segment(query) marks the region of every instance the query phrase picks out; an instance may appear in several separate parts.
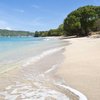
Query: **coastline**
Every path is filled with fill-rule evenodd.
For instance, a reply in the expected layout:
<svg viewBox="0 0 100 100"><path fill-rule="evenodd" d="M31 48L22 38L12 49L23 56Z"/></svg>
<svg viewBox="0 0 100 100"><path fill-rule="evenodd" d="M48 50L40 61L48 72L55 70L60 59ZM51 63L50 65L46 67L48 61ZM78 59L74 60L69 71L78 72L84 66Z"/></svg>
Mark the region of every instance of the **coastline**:
<svg viewBox="0 0 100 100"><path fill-rule="evenodd" d="M65 59L63 63L59 69L58 69L56 74L59 76L61 76L65 81L67 86L69 86L79 91L85 95L88 99L89 100L99 100L100 96L100 66L99 68L100 64L100 38L96 39L84 37L85 38L78 38L66 39L70 41L71 45L67 46L64 54L65 55Z"/></svg>
<svg viewBox="0 0 100 100"><path fill-rule="evenodd" d="M0 100L6 100L4 99L11 100L21 100L25 99L36 100L44 100L43 98L47 99L46 100L50 99L52 100L56 99L58 100L62 99L65 100L69 100L67 96L64 92L61 92L64 90L59 89L59 87L54 84L53 81L57 79L53 77L55 72L59 65L62 61L64 59L63 56L64 47L58 47L60 48L56 50L54 47L51 52L51 50L44 52L40 55L35 63L31 64L31 63L27 66L23 65L25 66L14 67L16 68L12 69L0 74ZM58 63L55 65L53 64ZM52 79L53 78L55 79Z"/></svg>
<svg viewBox="0 0 100 100"><path fill-rule="evenodd" d="M59 100L59 96L64 100L71 100L69 99L76 100L87 100L88 97L88 100L98 100L100 91L99 83L100 83L99 78L100 80L99 67L99 58L100 51L99 53L100 47L100 46L98 46L100 43L100 39L86 38L79 38L63 39L62 41L68 42L66 43L71 45L67 45L62 48L61 46L61 48L63 51L61 57L59 49L57 54L55 57L55 49L53 49L54 54L50 52L50 55L44 54L44 53L42 54L47 56L40 59L38 57L38 61L34 64L30 66L26 66L15 68L6 72L0 76L0 100L5 100L3 99L4 97L7 98L9 100L16 100L16 98L19 100L22 98L26 99L27 98L35 98L35 94L36 95L38 99L38 96L46 98L46 100L51 99L49 100L54 100L55 97L58 100ZM55 61L59 62L59 64L52 65ZM36 69L36 72L34 72L34 69ZM26 92L28 91L33 91L31 92ZM63 59L62 61L60 60ZM35 73L38 72L37 74Z"/></svg>

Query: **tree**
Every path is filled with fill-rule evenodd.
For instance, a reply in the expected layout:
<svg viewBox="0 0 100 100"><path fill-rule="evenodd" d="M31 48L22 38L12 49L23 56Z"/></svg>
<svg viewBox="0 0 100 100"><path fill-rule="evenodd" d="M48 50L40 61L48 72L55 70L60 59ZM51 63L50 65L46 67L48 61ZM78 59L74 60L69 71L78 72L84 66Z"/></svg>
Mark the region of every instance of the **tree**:
<svg viewBox="0 0 100 100"><path fill-rule="evenodd" d="M94 31L100 31L100 19L96 20L96 22L94 24Z"/></svg>
<svg viewBox="0 0 100 100"><path fill-rule="evenodd" d="M92 30L93 27L96 20L99 18L100 14L99 11L100 13L100 7L94 6L83 6L85 7L81 7L74 11L70 13L64 21L64 30L66 31L67 35L75 35L75 34L79 36L83 35L81 36L87 36L90 30Z"/></svg>
<svg viewBox="0 0 100 100"><path fill-rule="evenodd" d="M85 35L88 35L90 29L93 28L95 22L97 18L96 12L94 8L94 6L86 6L84 7L83 7L79 9L78 9L80 13L79 17L80 21L81 29L82 31L81 32ZM84 32L85 33L83 33L83 32Z"/></svg>
<svg viewBox="0 0 100 100"><path fill-rule="evenodd" d="M34 37L39 37L39 33L36 31L34 35Z"/></svg>
<svg viewBox="0 0 100 100"><path fill-rule="evenodd" d="M78 33L80 26L79 18L78 20L74 14L72 14L68 16L69 17L65 19L64 24L64 29L67 33L67 35L74 35Z"/></svg>

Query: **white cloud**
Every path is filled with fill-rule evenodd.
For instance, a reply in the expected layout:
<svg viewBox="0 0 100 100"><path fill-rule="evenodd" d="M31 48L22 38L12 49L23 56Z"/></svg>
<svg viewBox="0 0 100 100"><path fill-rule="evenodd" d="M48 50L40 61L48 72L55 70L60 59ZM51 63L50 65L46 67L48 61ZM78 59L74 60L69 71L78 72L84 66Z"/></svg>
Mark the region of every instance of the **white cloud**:
<svg viewBox="0 0 100 100"><path fill-rule="evenodd" d="M11 30L11 29L7 22L3 20L0 20L0 29L4 29Z"/></svg>
<svg viewBox="0 0 100 100"><path fill-rule="evenodd" d="M5 29L9 30L13 30L9 27L5 27Z"/></svg>
<svg viewBox="0 0 100 100"><path fill-rule="evenodd" d="M15 9L13 10L20 13L24 13L25 11L21 9Z"/></svg>

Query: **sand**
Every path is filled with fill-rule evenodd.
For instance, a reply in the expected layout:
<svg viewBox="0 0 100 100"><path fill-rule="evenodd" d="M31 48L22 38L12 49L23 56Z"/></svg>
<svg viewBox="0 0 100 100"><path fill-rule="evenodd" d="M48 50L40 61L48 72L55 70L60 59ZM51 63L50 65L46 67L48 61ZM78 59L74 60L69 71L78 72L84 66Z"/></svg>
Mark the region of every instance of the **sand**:
<svg viewBox="0 0 100 100"><path fill-rule="evenodd" d="M64 48L60 51L56 53L51 54L41 59L40 59L36 62L29 66L19 66L13 69L9 70L4 73L0 74L0 100L62 100L69 100L69 98L75 98L72 100L78 100L76 96L70 93L70 91L68 91L57 85L56 85L54 81L58 78L57 77L53 77L57 67L58 67L57 65L63 61L60 59L64 59L62 53ZM56 66L55 64L56 62Z"/></svg>
<svg viewBox="0 0 100 100"><path fill-rule="evenodd" d="M59 69L58 68L57 75L61 76L65 81L66 81L67 85L79 91L85 95L88 99L89 100L100 100L100 38L95 39L87 37L83 38L75 38L69 39L71 45L67 46L64 55L65 55L65 59L63 63Z"/></svg>
<svg viewBox="0 0 100 100"><path fill-rule="evenodd" d="M17 68L14 69L4 73L5 74L0 75L0 100L6 100L3 98L6 98L8 100L19 100L30 98L30 100L44 100L45 97L45 100L69 100L67 97L71 100L85 100L87 99L84 99L84 95L88 98L88 100L99 100L100 96L100 66L100 39L86 38L79 38L65 39L71 43L71 44L66 46L64 54L65 58L63 63L62 63L60 67L59 67L55 65L51 67L50 68L51 65L49 64L53 63L52 61L57 60L59 63L61 59L57 58L60 57L56 55L55 57L51 55L53 57L52 60L48 59L51 57L49 56L40 60L39 61L38 65L33 64L32 66ZM63 82L62 77L66 82L66 84L62 84ZM35 75L35 71L39 73ZM83 98L83 99L79 99L79 96ZM60 56L63 60L63 55L61 56ZM36 69L37 66L40 66L42 67L39 67ZM43 65L49 65L48 67ZM75 94L76 92L77 96ZM85 94L83 95L81 93Z"/></svg>

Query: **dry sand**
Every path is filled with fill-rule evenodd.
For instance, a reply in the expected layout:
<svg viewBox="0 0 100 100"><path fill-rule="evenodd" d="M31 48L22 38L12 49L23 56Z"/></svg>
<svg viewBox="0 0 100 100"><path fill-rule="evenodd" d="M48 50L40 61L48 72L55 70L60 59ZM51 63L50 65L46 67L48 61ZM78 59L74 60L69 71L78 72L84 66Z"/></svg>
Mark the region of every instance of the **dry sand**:
<svg viewBox="0 0 100 100"><path fill-rule="evenodd" d="M100 100L100 38L96 39L90 38L86 38L86 37L84 38L77 38L69 39L70 43L72 43L72 44L66 47L66 50L64 54L65 54L65 58L64 62L60 68L58 69L57 74L63 77L66 82L68 86L70 86L75 89L81 92L86 96L87 96L88 100Z"/></svg>

